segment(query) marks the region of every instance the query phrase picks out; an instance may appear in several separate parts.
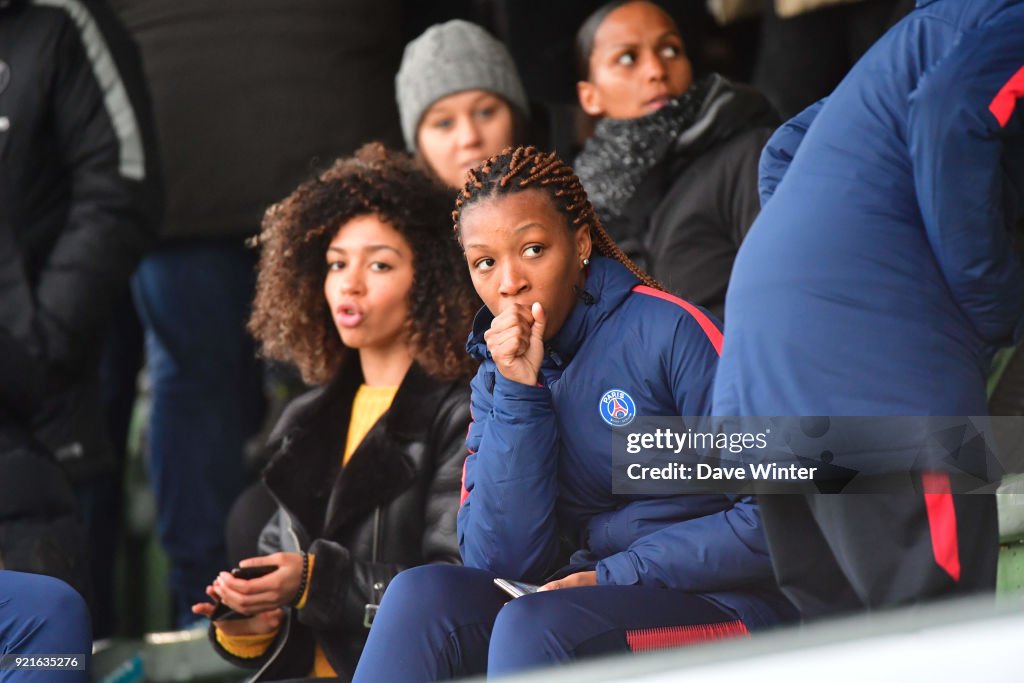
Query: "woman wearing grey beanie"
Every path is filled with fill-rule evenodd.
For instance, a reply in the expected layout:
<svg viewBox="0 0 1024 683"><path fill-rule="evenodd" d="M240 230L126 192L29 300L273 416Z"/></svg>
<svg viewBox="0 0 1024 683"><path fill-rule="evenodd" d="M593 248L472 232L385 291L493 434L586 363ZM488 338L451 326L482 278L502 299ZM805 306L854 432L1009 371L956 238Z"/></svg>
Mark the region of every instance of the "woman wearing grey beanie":
<svg viewBox="0 0 1024 683"><path fill-rule="evenodd" d="M528 119L529 104L514 63L506 47L480 26L461 20L452 20L429 28L406 46L401 66L396 78L396 96L404 138L409 151L416 153L442 182L454 188L462 187L468 171L503 149L519 142L518 138Z"/></svg>

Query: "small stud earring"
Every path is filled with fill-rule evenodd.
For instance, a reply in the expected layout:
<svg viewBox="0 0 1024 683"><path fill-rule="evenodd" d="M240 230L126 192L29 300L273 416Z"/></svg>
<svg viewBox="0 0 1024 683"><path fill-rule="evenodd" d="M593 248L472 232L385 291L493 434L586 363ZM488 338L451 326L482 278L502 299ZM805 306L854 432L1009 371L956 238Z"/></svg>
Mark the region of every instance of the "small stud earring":
<svg viewBox="0 0 1024 683"><path fill-rule="evenodd" d="M582 261L583 268L589 266L590 261L589 258L585 258Z"/></svg>

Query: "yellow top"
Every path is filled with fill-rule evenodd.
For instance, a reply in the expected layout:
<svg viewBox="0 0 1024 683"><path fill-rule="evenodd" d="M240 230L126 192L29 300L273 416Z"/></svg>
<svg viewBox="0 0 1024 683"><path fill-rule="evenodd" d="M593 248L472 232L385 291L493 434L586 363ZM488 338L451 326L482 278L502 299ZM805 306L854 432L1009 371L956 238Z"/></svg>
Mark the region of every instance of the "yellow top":
<svg viewBox="0 0 1024 683"><path fill-rule="evenodd" d="M217 627L216 632L217 642L226 650L234 656L242 658L254 658L263 655L278 633L279 628L265 634L247 635L227 635Z"/></svg>
<svg viewBox="0 0 1024 683"><path fill-rule="evenodd" d="M364 437L389 408L399 387L372 387L364 384L359 387L354 398L342 463L342 468L346 465ZM216 636L218 643L230 653L238 657L251 658L262 656L270 646L277 634L277 630L267 634L252 636L229 636L217 629ZM319 678L336 677L336 673L328 661L322 648L317 643L313 668L309 677ZM315 559L311 553L309 557L309 571L307 583L303 595L297 604L297 609L304 608L307 601Z"/></svg>
<svg viewBox="0 0 1024 683"><path fill-rule="evenodd" d="M357 391L353 402L342 466L345 466L365 436L390 406L397 391L397 386L378 387L362 384Z"/></svg>

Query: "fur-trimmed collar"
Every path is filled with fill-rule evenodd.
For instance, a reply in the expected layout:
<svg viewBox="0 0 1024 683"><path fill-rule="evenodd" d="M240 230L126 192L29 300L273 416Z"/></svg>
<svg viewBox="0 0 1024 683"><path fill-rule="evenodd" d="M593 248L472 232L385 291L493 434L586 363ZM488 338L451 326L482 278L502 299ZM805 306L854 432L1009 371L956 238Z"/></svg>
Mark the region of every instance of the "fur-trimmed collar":
<svg viewBox="0 0 1024 683"><path fill-rule="evenodd" d="M400 385L390 408L368 432L344 469L340 469L354 396L363 379L358 363L347 364L331 382L298 398L288 407L271 436L271 447L274 453L264 473L264 480L276 499L311 536L334 537L349 521L362 519L376 507L392 500L412 484L416 477L416 460L410 451L428 438L439 405L454 385L431 378L418 364L413 364Z"/></svg>

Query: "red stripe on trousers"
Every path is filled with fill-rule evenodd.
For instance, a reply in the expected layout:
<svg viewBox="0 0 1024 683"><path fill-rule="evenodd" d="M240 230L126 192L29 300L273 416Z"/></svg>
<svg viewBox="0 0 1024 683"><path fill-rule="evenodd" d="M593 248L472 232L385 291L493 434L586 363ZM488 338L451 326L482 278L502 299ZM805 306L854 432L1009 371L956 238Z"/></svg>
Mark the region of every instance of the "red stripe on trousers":
<svg viewBox="0 0 1024 683"><path fill-rule="evenodd" d="M706 314L691 303L667 293L644 285L636 285L632 291L651 296L676 304L685 309L698 323L714 347L718 355L721 355L723 339L722 333Z"/></svg>
<svg viewBox="0 0 1024 683"><path fill-rule="evenodd" d="M961 573L958 546L957 525L949 475L944 472L924 472L922 476L922 481L934 559L937 564L945 570L954 581L959 581Z"/></svg>
<svg viewBox="0 0 1024 683"><path fill-rule="evenodd" d="M1001 127L1005 127L1013 113L1016 105L1016 100L1024 95L1024 67L1021 67L998 92L989 105L989 110L997 120Z"/></svg>
<svg viewBox="0 0 1024 683"><path fill-rule="evenodd" d="M749 635L748 630L740 620L727 622L670 627L630 630L626 630L626 636L629 647L634 652L687 645L702 642Z"/></svg>

